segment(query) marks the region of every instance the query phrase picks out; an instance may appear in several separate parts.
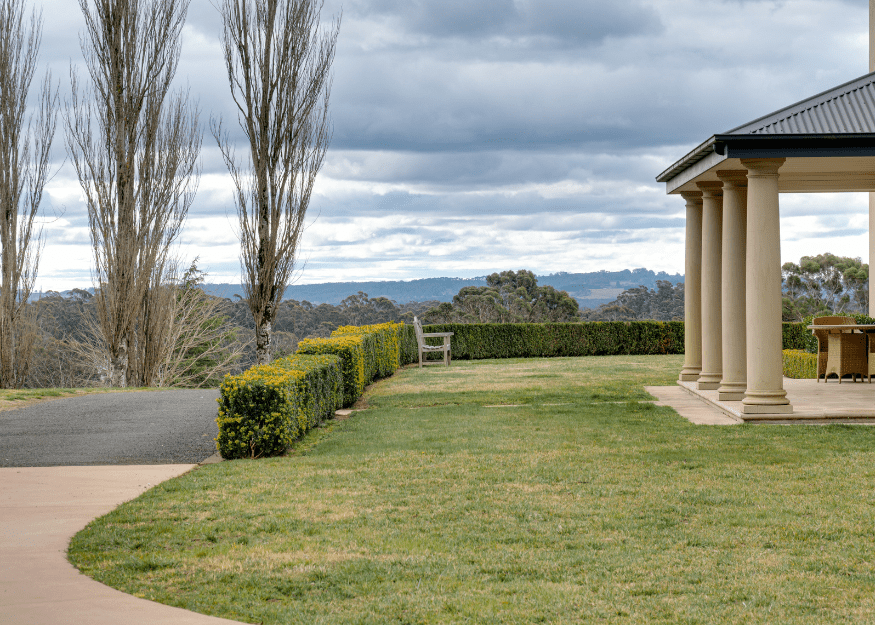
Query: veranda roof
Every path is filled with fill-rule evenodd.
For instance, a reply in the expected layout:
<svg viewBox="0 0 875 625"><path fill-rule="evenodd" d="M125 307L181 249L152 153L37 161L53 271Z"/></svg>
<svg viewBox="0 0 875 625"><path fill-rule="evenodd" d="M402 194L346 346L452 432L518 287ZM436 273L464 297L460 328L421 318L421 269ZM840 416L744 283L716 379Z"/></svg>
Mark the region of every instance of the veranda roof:
<svg viewBox="0 0 875 625"><path fill-rule="evenodd" d="M739 159L787 157L787 163L782 167L779 188L783 192L875 191L875 71L721 134L715 134L656 177L657 182L665 182L668 194L695 189L695 181L717 181L716 170L742 169Z"/></svg>

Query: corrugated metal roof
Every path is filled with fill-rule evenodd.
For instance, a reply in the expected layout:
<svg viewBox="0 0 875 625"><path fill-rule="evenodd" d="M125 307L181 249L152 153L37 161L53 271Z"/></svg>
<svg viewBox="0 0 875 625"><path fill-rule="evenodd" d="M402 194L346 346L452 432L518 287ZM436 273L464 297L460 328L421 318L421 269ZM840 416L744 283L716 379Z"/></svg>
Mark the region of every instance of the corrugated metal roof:
<svg viewBox="0 0 875 625"><path fill-rule="evenodd" d="M808 140L816 141L839 135L845 139L854 135L875 135L875 71L801 101L709 139L657 176L657 182L668 182L716 151L723 155L723 145L732 142L732 136L741 137L753 135L787 136L792 135L807 135ZM864 141L871 151L872 137L863 137Z"/></svg>
<svg viewBox="0 0 875 625"><path fill-rule="evenodd" d="M797 134L826 134L875 133L875 73L871 73L787 107L729 131L724 134L780 134L784 135Z"/></svg>

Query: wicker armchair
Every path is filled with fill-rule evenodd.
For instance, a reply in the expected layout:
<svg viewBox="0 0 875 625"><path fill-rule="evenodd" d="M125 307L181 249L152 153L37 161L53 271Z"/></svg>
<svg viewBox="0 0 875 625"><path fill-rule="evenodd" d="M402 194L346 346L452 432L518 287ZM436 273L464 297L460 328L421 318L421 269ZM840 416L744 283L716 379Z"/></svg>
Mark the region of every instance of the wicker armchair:
<svg viewBox="0 0 875 625"><path fill-rule="evenodd" d="M868 341L868 361L867 378L869 383L871 384L871 378L875 373L875 335L869 334L867 335Z"/></svg>
<svg viewBox="0 0 875 625"><path fill-rule="evenodd" d="M844 375L851 375L854 382L859 375L861 379L868 376L869 367L867 361L867 339L866 334L846 332L831 332L824 330L813 330L819 342L818 361L818 382L821 374L821 363L825 360L822 370L825 383L829 375L836 374L840 384ZM813 320L812 325L832 325L855 324L855 320L851 317L821 317Z"/></svg>

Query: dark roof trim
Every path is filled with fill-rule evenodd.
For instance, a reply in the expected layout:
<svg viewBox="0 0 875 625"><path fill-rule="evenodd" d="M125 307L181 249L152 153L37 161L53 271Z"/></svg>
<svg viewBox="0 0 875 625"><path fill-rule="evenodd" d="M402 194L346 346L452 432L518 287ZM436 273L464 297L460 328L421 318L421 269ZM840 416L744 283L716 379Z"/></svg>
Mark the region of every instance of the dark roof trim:
<svg viewBox="0 0 875 625"><path fill-rule="evenodd" d="M747 134L743 135L723 134L714 136L714 151L728 158L839 157L875 156L875 133L850 133L846 134Z"/></svg>
<svg viewBox="0 0 875 625"><path fill-rule="evenodd" d="M667 182L689 167L702 160L710 154L714 152L715 137L711 137L674 164L657 176L656 182Z"/></svg>

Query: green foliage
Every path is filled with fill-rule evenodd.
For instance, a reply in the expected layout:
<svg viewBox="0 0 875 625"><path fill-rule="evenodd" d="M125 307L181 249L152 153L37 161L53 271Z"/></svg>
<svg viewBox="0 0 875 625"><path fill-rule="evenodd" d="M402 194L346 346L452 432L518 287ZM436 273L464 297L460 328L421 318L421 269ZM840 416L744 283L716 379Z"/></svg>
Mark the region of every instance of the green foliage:
<svg viewBox="0 0 875 625"><path fill-rule="evenodd" d="M602 355L633 354L683 354L684 335L683 322L636 321L631 322L556 323L534 324L435 324L423 328L425 332L454 332L451 342L453 359L478 359Z"/></svg>
<svg viewBox="0 0 875 625"><path fill-rule="evenodd" d="M578 303L564 291L557 291L553 286L538 286L536 277L530 270L520 270L519 272L505 271L487 276L487 287L465 286L454 296L452 304L444 303L427 311L422 318L433 323L509 323L532 322L566 322L575 319L578 313Z"/></svg>
<svg viewBox="0 0 875 625"><path fill-rule="evenodd" d="M604 304L595 309L585 309L580 316L583 321L632 321L639 320L682 321L684 317L685 292L683 281L673 285L668 281L664 280L656 280L656 290L650 289L642 285L638 287L626 290L619 295L615 301Z"/></svg>
<svg viewBox="0 0 875 625"><path fill-rule="evenodd" d="M383 324L359 327L347 326L339 328L328 338L305 339L299 343L298 354L336 354L341 358L344 389L344 406L351 406L362 394L366 386L376 379L389 376L400 366L400 344L404 325L391 322Z"/></svg>
<svg viewBox="0 0 875 625"><path fill-rule="evenodd" d="M334 354L340 358L343 384L343 406L350 406L361 396L367 383L366 378L365 349L365 336L355 335L342 336L327 338L303 339L298 346L297 354Z"/></svg>
<svg viewBox="0 0 875 625"><path fill-rule="evenodd" d="M256 366L237 376L226 376L221 385L217 423L220 428L216 446L224 459L255 458L282 454L291 443L326 418L330 418L342 402L341 359L332 355L295 355L266 365Z"/></svg>
<svg viewBox="0 0 875 625"><path fill-rule="evenodd" d="M792 322L784 322L782 325L782 350L804 350L813 353L817 351L817 340L806 326L811 324L810 317L800 323ZM809 348L813 339L813 350Z"/></svg>
<svg viewBox="0 0 875 625"><path fill-rule="evenodd" d="M868 310L868 293L869 265L862 263L860 258L841 257L828 253L802 257L799 264L789 262L782 265L783 290L783 318L788 321L797 321L806 316L842 315Z"/></svg>
<svg viewBox="0 0 875 625"><path fill-rule="evenodd" d="M369 382L375 379L391 376L400 366L400 348L401 336L404 324L390 322L378 325L356 326L344 326L340 327L332 333L332 337L359 335L363 336L372 335L374 339L372 351L367 353L369 370L368 377Z"/></svg>
<svg viewBox="0 0 875 625"><path fill-rule="evenodd" d="M810 353L801 350L785 349L782 353L783 374L785 377L799 379L815 379L817 376L817 369L818 357L816 353Z"/></svg>

